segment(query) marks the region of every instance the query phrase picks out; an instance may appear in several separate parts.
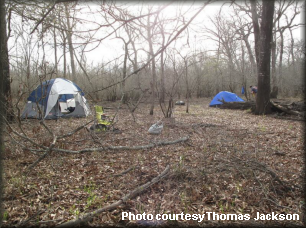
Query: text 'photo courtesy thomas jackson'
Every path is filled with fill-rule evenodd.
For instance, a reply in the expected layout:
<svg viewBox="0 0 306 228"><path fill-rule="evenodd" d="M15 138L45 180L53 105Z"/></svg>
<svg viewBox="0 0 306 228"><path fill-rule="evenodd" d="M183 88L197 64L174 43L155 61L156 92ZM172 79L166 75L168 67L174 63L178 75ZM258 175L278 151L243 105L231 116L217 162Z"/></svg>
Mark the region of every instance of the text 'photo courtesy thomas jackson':
<svg viewBox="0 0 306 228"><path fill-rule="evenodd" d="M256 221L265 220L296 220L296 221L300 219L299 214L280 214L273 212L269 214L265 214L257 212L255 217L253 217L249 214L221 214L213 212L208 212L201 214L187 214L183 213L177 214L155 214L157 215L143 213L141 214L134 214L130 212L122 212L122 220L198 220L196 221L201 222L204 220L242 220L250 220L252 219Z"/></svg>

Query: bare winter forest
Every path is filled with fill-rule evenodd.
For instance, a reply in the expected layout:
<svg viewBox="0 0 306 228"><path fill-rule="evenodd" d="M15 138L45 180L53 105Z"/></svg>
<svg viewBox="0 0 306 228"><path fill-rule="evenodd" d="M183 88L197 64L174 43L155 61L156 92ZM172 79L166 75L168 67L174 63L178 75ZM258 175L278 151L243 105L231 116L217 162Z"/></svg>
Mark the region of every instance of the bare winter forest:
<svg viewBox="0 0 306 228"><path fill-rule="evenodd" d="M0 13L0 37L1 153L2 170L0 223L3 227L44 226L66 227L87 225L94 226L209 226L235 225L305 226L304 158L305 88L305 41L303 35L305 24L305 2L289 0L265 1L104 1L84 1L70 0L34 1L1 0ZM213 98L222 91L242 98L243 102L234 102L222 96L217 107L212 107ZM203 220L180 217L173 219L165 215L185 214L205 216ZM125 212L135 214L152 214L154 218L122 218ZM161 131L155 134L148 131L154 123L161 124ZM276 213L278 219L269 220L266 216ZM218 213L218 218L208 217L211 213ZM266 219L255 220L258 213ZM166 219L156 219L158 214L164 215Z"/></svg>

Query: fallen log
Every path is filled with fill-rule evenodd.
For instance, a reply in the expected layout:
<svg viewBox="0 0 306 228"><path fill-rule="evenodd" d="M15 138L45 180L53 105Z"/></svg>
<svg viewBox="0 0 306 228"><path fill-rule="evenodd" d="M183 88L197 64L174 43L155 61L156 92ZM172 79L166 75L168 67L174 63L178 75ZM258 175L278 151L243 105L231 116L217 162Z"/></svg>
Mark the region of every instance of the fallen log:
<svg viewBox="0 0 306 228"><path fill-rule="evenodd" d="M162 141L150 144L144 145L128 147L130 146L104 146L96 148L87 148L77 151L68 150L64 149L53 148L53 151L60 152L76 154L79 154L89 152L97 152L109 150L141 150L150 149L154 147L161 146L170 145L178 143L187 141L189 139L188 135L187 137L180 138L176 140L172 141Z"/></svg>
<svg viewBox="0 0 306 228"><path fill-rule="evenodd" d="M236 109L245 110L250 109L255 110L256 105L254 101L240 102L225 102L223 99L222 101L223 103L224 104L220 105L220 109Z"/></svg>
<svg viewBox="0 0 306 228"><path fill-rule="evenodd" d="M253 113L254 110L255 112L256 104L254 101L240 102L227 102L223 100L220 100L223 104L218 107L221 109L237 109L244 110L251 109ZM302 117L304 116L304 112L302 112L294 110L288 106L286 107L282 105L278 104L275 103L277 102L270 101L272 108L272 112L281 112L286 113L290 115L300 116Z"/></svg>
<svg viewBox="0 0 306 228"><path fill-rule="evenodd" d="M288 108L287 108L275 103L276 102L270 101L271 105L277 110L279 110L288 114L299 116L304 116L304 113L297 111L292 110Z"/></svg>
<svg viewBox="0 0 306 228"><path fill-rule="evenodd" d="M168 175L170 170L170 166L168 164L167 166L163 172L153 179L145 184L144 184L140 186L123 197L121 199L110 205L103 207L92 212L87 213L77 219L66 222L55 227L59 228L68 227L82 226L84 225L93 219L93 217L103 212L112 210L116 208L120 205L135 197L141 193L142 193L151 186L164 178Z"/></svg>

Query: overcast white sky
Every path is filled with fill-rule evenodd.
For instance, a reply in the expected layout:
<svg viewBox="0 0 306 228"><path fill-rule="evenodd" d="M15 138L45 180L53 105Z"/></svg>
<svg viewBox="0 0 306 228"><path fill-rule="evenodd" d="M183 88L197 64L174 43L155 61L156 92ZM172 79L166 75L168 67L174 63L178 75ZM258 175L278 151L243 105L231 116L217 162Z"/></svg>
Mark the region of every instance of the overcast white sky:
<svg viewBox="0 0 306 228"><path fill-rule="evenodd" d="M189 30L190 34L189 39L189 43L191 48L195 47L199 49L203 49L210 50L215 48L215 42L208 40L203 41L200 36L196 31L199 25L204 25L210 26L211 24L208 17L212 17L218 13L223 3L225 2L221 1L207 5L206 7L197 17L193 22ZM87 59L95 63L99 62L102 59L106 61L106 62L111 60L119 54L123 54L123 44L121 40L111 38L102 42L100 47L91 52L86 55ZM177 7L181 5L176 2L174 2L163 11L165 15L175 15ZM301 28L298 28L293 31L294 38L295 36L297 40L303 39L303 33ZM227 15L231 10L228 3L222 8L223 15ZM192 4L192 1L183 3L183 10L188 10ZM300 23L303 19L303 15L301 14L295 19L295 23ZM156 3L148 2L152 5L162 5L168 2L163 1L161 2L157 1ZM197 7L203 4L203 1L199 1L193 6ZM140 5L132 2L128 5L132 5L136 8ZM181 44L186 43L186 39L181 39ZM190 15L193 15L194 11L191 12ZM286 38L289 39L289 34ZM93 7L95 5L90 5ZM290 12L287 13L290 14Z"/></svg>
<svg viewBox="0 0 306 228"><path fill-rule="evenodd" d="M204 24L209 27L211 24L208 17L212 17L217 14L224 3L224 0L207 5L206 7L198 16L189 27L189 38L188 42L189 46L185 46L185 50L180 50L183 52L188 52L188 49L209 50L215 49L215 43L211 41L202 39L198 31ZM91 62L95 65L102 62L107 62L115 58L120 56L124 53L122 41L111 36L111 37L102 41L98 48L90 52L87 52L86 57L89 63ZM88 9L86 2L83 3L81 3L81 7L84 7L83 11L77 15L77 17L96 22L102 21L101 16L93 12L98 9L94 3L90 3ZM176 14L177 7L182 5L182 2L174 2L162 12L166 15L171 16ZM53 62L54 57L54 49L50 46L46 48L46 56L49 62ZM302 28L294 29L294 36L298 40L303 38ZM205 2L203 1L197 1L194 5L189 15L190 18L194 14L195 10ZM136 11L140 7L139 3L133 1L131 2L122 2L122 4L128 4ZM227 3L222 10L222 15L226 16L230 13L231 9ZM83 24L77 28L80 29L85 30L93 28L94 25ZM177 41L177 46L187 44L187 36ZM189 10L193 2L188 2L188 1L183 4L183 10ZM298 23L302 22L304 14L299 14L293 23ZM166 1L162 1L152 2L152 1L145 4L156 5L166 4ZM10 54L21 54L20 49L14 48ZM101 37L105 36L105 30L102 30L95 35ZM95 45L87 45L86 50L92 49ZM12 46L14 38L10 38L9 42ZM48 42L52 43L52 37L48 37ZM74 39L75 44L79 42L78 40ZM284 38L289 39L289 34ZM32 45L36 41L32 39ZM289 10L286 14L290 15ZM22 35L26 37L26 33ZM77 44L74 45L76 48Z"/></svg>

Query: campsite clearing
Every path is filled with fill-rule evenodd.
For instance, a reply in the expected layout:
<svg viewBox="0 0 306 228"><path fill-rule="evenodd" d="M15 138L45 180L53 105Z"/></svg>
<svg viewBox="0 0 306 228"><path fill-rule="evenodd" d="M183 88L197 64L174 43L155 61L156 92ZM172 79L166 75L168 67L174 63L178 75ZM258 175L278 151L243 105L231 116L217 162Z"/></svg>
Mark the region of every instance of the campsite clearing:
<svg viewBox="0 0 306 228"><path fill-rule="evenodd" d="M26 169L42 155L39 151L22 150L18 143L30 146L27 142L21 140L15 141L5 134L6 150L3 157L4 183L3 206L5 215L3 226L26 225L57 225L118 201L122 197L160 174L169 163L171 173L161 181L153 185L146 191L113 210L104 212L96 216L90 224L94 226L113 225L135 225L138 221L121 220L122 212L157 214L161 213L174 214L186 213L193 214L202 214L207 212L239 214L250 214L251 219L244 221L221 221L204 219L201 223L193 220L162 221L163 224L208 225L233 224L302 225L302 210L306 207L302 192L304 176L303 171L304 164L303 155L304 121L277 119L275 115L257 116L246 110L231 110L207 107L211 99L199 99L190 101L189 114L185 112L186 106L175 106L175 124L165 124L161 135L148 135L148 128L162 118L162 113L157 107L153 116L148 115L149 105L143 104L134 113L137 123L133 122L133 117L124 106L118 111L116 127L120 129L120 133L107 132L92 134L84 128L70 137L58 140L54 148L76 151L86 148L98 148L110 146L125 146L129 147L152 144L162 141L171 141L188 136L188 141L176 144L156 147L146 150L113 150L97 151L79 154L71 154L53 151L25 176ZM44 122L58 135L66 134L94 118L93 115L86 118L47 120ZM51 144L52 138L36 119L22 121L26 134L38 143L47 146ZM292 214L296 213L300 215L300 221L274 221L270 220L254 221L257 211L261 214L279 213ZM116 107L113 102L102 105ZM116 108L105 111L111 114ZM18 130L18 125L14 123L13 128Z"/></svg>

